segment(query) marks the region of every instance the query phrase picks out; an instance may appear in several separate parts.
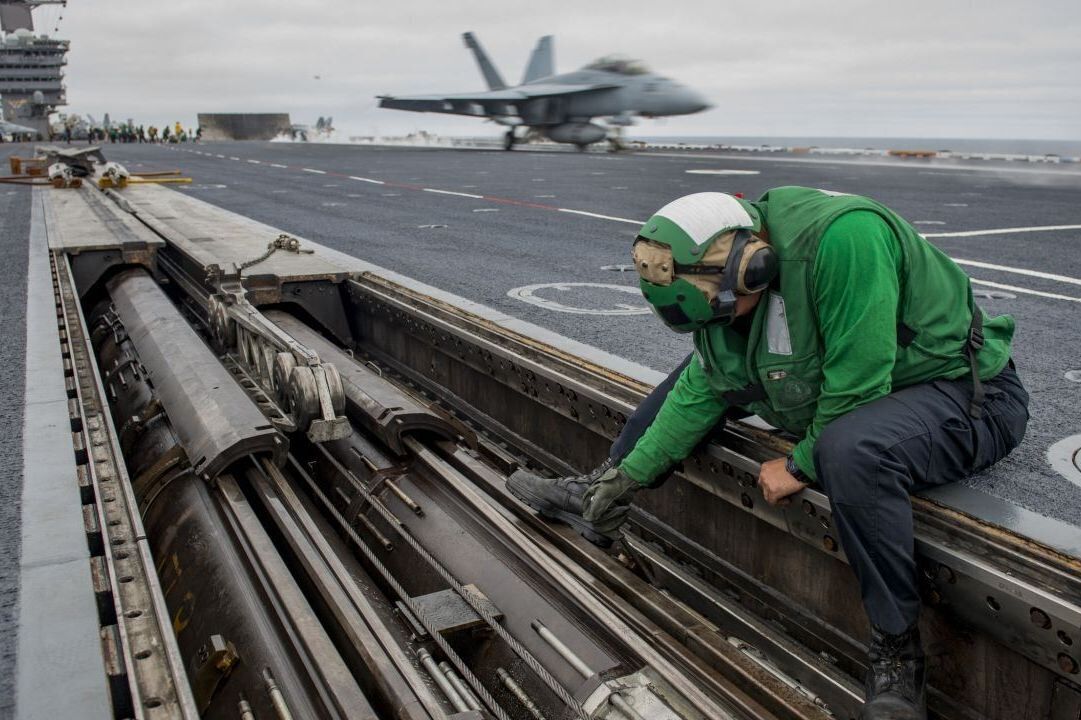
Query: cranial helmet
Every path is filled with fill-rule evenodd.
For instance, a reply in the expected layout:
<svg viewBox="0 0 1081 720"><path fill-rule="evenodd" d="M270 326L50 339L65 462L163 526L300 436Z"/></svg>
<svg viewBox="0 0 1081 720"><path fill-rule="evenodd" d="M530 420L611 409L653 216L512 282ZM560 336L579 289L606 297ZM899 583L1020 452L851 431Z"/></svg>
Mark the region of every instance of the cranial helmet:
<svg viewBox="0 0 1081 720"><path fill-rule="evenodd" d="M679 332L693 332L710 323L730 324L735 316L737 295L748 295L765 289L778 273L777 255L767 243L752 234L762 229L758 211L748 203L725 193L703 192L678 198L660 209L642 227L634 243L633 256L643 294L655 312L669 327Z"/></svg>

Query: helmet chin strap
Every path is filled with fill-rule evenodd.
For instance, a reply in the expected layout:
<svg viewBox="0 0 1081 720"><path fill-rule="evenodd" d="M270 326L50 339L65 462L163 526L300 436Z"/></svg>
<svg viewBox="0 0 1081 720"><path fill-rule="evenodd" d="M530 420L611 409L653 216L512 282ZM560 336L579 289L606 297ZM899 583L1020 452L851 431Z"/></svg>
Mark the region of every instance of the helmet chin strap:
<svg viewBox="0 0 1081 720"><path fill-rule="evenodd" d="M713 322L723 325L730 325L735 318L737 299L735 290L738 285L738 276L743 254L750 238L751 234L748 230L740 229L733 240L733 245L721 274L721 279L718 292L710 304L713 312Z"/></svg>

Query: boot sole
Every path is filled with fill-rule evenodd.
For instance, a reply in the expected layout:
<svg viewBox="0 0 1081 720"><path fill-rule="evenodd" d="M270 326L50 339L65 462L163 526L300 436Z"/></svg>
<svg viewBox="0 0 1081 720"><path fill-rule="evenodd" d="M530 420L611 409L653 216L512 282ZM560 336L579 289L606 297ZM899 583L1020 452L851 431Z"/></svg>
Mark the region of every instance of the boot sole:
<svg viewBox="0 0 1081 720"><path fill-rule="evenodd" d="M560 521L572 527L581 535L592 543L607 550L613 543L613 538L598 532L592 526L580 516L557 508L546 501L518 488L514 487L508 481L507 489L517 498L535 510L545 518Z"/></svg>

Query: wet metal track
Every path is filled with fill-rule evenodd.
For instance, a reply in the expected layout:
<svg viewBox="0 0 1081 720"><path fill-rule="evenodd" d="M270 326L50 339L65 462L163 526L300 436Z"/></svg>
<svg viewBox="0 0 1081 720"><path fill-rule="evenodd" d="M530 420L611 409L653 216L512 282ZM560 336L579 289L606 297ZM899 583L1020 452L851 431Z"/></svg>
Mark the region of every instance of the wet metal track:
<svg viewBox="0 0 1081 720"><path fill-rule="evenodd" d="M164 188L137 186L118 191L34 189L40 219L47 226L79 490L92 562L113 717L653 718L852 718L859 712L866 629L854 583L834 536L826 498L810 489L788 507L767 507L754 488L758 463L783 451L787 441L750 426L735 425L689 461L671 482L642 498L620 543L604 552L564 527L545 523L504 491L505 477L521 464L554 473L591 466L649 385L635 368L595 353L586 358L542 332L299 238L305 253L280 252L240 272L280 232ZM1080 708L1081 562L1076 551L1043 544L929 499L915 502L934 716L946 718L1077 718Z"/></svg>

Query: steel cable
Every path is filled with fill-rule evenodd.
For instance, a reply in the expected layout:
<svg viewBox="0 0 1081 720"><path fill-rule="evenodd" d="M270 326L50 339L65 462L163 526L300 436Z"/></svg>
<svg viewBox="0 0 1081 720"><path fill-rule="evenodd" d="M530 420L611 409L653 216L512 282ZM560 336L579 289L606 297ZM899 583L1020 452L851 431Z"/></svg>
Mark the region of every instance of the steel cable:
<svg viewBox="0 0 1081 720"><path fill-rule="evenodd" d="M310 476L303 469L295 458L290 454L290 461L314 494L346 531L354 544L368 560L419 621L442 652L454 665L486 705L499 720L511 720L510 716L503 709L439 633L420 607L386 568L368 545L357 533ZM374 508L377 503L371 503Z"/></svg>
<svg viewBox="0 0 1081 720"><path fill-rule="evenodd" d="M569 691L516 639L503 627L487 608L483 605L433 556L409 532L402 522L392 513L321 445L315 445L339 472L356 481L355 485L369 503L397 532L444 580L492 629L555 694L583 720L589 720L589 716ZM307 477L309 484L314 482Z"/></svg>

